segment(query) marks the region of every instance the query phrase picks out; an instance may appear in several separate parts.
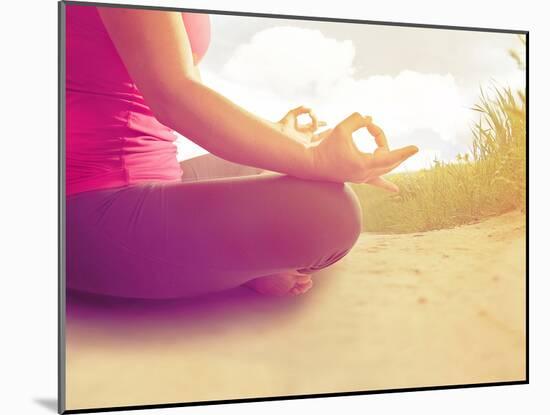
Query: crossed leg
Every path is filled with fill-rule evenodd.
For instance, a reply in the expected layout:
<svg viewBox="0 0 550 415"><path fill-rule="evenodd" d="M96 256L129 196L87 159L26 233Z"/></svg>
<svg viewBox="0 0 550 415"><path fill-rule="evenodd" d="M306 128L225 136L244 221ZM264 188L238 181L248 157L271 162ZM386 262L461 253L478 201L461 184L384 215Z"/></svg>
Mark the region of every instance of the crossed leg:
<svg viewBox="0 0 550 415"><path fill-rule="evenodd" d="M195 178L186 177L185 162L182 182L156 182L82 193L70 197L67 202L67 282L69 287L77 290L126 297L154 298L185 297L223 290L245 284L261 292L276 294L287 293L295 294L308 289L311 274L339 260L352 248L361 231L361 211L356 196L350 188L343 184L303 180L278 174L267 174L241 166L231 166L252 175L221 178L218 167L214 168L214 178L201 176L200 172L194 171Z"/></svg>
<svg viewBox="0 0 550 415"><path fill-rule="evenodd" d="M219 178L251 176L266 173L263 170L230 162L210 154L208 154L179 162L183 172L182 177L182 181L189 182ZM296 271L291 271L283 273L270 275L255 278L245 283L246 286L262 294L275 295L280 296L288 294L302 294L309 290L313 285L313 281L310 274L300 273Z"/></svg>
<svg viewBox="0 0 550 415"><path fill-rule="evenodd" d="M238 177L255 175L264 173L268 173L259 169L230 162L222 159L211 154L208 154L180 162L183 173L182 181L189 182L217 178ZM282 273L258 277L247 282L245 285L262 294L274 295L279 296L290 294L295 295L302 294L309 290L313 285L313 281L310 274L296 271L290 271Z"/></svg>

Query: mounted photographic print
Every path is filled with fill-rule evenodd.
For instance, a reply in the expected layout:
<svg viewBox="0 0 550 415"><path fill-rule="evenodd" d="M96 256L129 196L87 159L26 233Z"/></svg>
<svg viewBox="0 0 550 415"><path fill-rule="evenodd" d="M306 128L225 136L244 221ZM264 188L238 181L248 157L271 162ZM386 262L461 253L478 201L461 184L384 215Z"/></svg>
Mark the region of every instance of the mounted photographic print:
<svg viewBox="0 0 550 415"><path fill-rule="evenodd" d="M527 382L527 243L527 31L439 26L299 16L62 1L59 5L59 119L60 123L59 210L59 413L334 396Z"/></svg>

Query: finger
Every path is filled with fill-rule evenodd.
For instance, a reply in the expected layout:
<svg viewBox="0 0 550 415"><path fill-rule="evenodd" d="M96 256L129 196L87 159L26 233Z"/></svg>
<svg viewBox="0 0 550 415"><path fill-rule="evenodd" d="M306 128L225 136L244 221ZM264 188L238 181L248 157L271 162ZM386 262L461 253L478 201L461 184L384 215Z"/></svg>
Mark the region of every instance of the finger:
<svg viewBox="0 0 550 415"><path fill-rule="evenodd" d="M377 177L375 178L370 180L366 182L367 184L384 189L385 190L395 193L399 192L399 190L398 186L391 182L381 177Z"/></svg>
<svg viewBox="0 0 550 415"><path fill-rule="evenodd" d="M308 107L302 105L300 106L295 108L290 111L289 110L289 114L295 117L297 117L302 114L310 113L311 111L312 110Z"/></svg>
<svg viewBox="0 0 550 415"><path fill-rule="evenodd" d="M309 116L311 120L311 122L306 124L300 125L297 118L295 120L295 129L301 132L313 132L317 130L318 128L318 121L317 117L314 112L310 109L308 109L307 113Z"/></svg>
<svg viewBox="0 0 550 415"><path fill-rule="evenodd" d="M405 161L406 160L401 160L397 162L390 165L384 166L385 167L372 168L369 173L369 177L374 177L381 176L394 169L400 165L401 163ZM377 148L374 152L374 157L376 158L388 153L388 150L387 150L383 148Z"/></svg>
<svg viewBox="0 0 550 415"><path fill-rule="evenodd" d="M323 126L327 124L324 122L319 122L317 117L315 113L310 109L308 108L309 111L307 113L311 119L311 123L308 123L304 125L300 125L298 124L298 120L296 117L295 123L295 127L298 131L305 132L314 132L320 127L322 123Z"/></svg>
<svg viewBox="0 0 550 415"><path fill-rule="evenodd" d="M370 169L365 180L366 181L368 181L373 178L385 175L391 172L404 162L406 160L402 160L398 162L388 166Z"/></svg>
<svg viewBox="0 0 550 415"><path fill-rule="evenodd" d="M281 121L288 121L295 120L296 117L301 114L309 112L310 110L309 108L302 105L288 111L282 119Z"/></svg>
<svg viewBox="0 0 550 415"><path fill-rule="evenodd" d="M335 127L341 130L347 134L351 134L362 127L366 127L371 121L371 117L367 116L363 116L357 112L353 113L341 122Z"/></svg>
<svg viewBox="0 0 550 415"><path fill-rule="evenodd" d="M370 134L373 136L378 147L382 148L387 149L389 150L388 143L385 135L383 131L380 127L375 124L371 122L371 123L367 124L366 127Z"/></svg>
<svg viewBox="0 0 550 415"><path fill-rule="evenodd" d="M311 125L312 124L301 125L296 122L295 121L295 126L294 126L297 131L304 133L312 133L314 130Z"/></svg>
<svg viewBox="0 0 550 415"><path fill-rule="evenodd" d="M407 146L396 150L385 152L377 152L371 160L373 167L387 167L391 166L396 163L400 163L418 152L418 148L415 146Z"/></svg>
<svg viewBox="0 0 550 415"><path fill-rule="evenodd" d="M311 119L311 123L310 128L311 126L311 131L313 132L317 130L319 126L318 123L318 118L315 113L311 110L309 113L309 115Z"/></svg>
<svg viewBox="0 0 550 415"><path fill-rule="evenodd" d="M400 160L402 161L393 164L389 166L371 169L368 173L367 177L367 181L373 178L377 177L382 176L392 171L404 162L404 160Z"/></svg>

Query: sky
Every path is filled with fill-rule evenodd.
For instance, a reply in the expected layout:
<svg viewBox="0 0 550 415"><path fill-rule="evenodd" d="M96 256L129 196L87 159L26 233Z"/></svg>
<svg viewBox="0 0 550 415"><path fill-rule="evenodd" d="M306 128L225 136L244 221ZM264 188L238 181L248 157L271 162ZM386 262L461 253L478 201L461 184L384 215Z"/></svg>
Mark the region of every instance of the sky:
<svg viewBox="0 0 550 415"><path fill-rule="evenodd" d="M210 46L200 65L203 82L247 110L271 121L277 121L289 110L300 105L308 106L331 127L355 111L372 116L374 121L384 129L391 148L412 144L419 146L420 152L401 166L400 171L411 171L429 167L433 160L453 160L457 154L467 152L471 142L471 127L480 116L470 109L478 100L480 87L489 92L492 85L515 88L525 88L525 74L508 54L511 47L524 57L525 51L516 34L510 34L327 22L319 22L253 17L211 15L212 37ZM181 161L207 152L180 136L178 140L178 157ZM354 142L363 151L373 151L374 142L364 129L354 133Z"/></svg>

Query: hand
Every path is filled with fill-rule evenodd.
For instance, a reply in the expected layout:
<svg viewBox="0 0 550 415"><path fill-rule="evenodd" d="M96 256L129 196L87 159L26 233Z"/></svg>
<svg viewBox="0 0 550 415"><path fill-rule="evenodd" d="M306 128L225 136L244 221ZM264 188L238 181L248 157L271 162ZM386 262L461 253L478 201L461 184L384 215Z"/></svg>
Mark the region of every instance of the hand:
<svg viewBox="0 0 550 415"><path fill-rule="evenodd" d="M282 132L304 143L309 143L317 141L321 138L321 135L315 133L317 129L327 125L325 121L318 121L317 117L310 108L304 106L300 106L289 111L281 120L276 123L282 130ZM312 122L301 126L298 122L298 116L304 114L308 114Z"/></svg>
<svg viewBox="0 0 550 415"><path fill-rule="evenodd" d="M358 113L353 113L331 130L314 146L310 148L313 160L314 176L319 179L340 182L367 183L394 192L399 190L397 186L381 177L395 168L418 151L417 146L407 146L390 152L385 135L381 128L374 124L371 117L362 115ZM352 136L353 131L366 127L370 134L374 137L377 147L374 153L363 153L355 146Z"/></svg>

